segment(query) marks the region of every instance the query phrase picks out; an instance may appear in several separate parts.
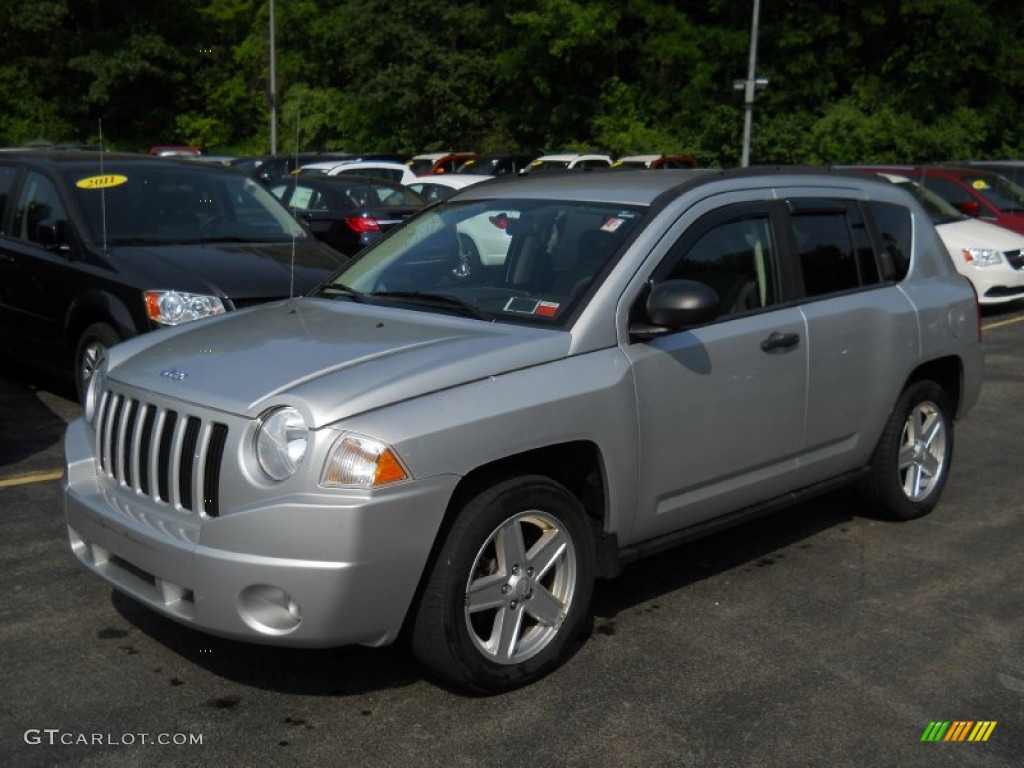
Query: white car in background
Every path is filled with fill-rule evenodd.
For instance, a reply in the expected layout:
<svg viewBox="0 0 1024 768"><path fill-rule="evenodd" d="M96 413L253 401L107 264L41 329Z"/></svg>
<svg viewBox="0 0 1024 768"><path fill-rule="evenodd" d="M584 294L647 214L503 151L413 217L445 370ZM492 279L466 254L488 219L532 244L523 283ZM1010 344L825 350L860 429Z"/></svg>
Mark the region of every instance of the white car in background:
<svg viewBox="0 0 1024 768"><path fill-rule="evenodd" d="M882 177L906 189L919 201L933 222L940 237L949 252L958 271L969 279L974 286L981 304L998 304L1024 299L1024 236L1010 229L963 214L939 196L904 176L881 173Z"/></svg>
<svg viewBox="0 0 1024 768"><path fill-rule="evenodd" d="M327 160L303 165L298 169L297 174L323 174L331 176L347 173L352 173L375 178L379 178L401 184L406 184L417 179L416 175L405 164L385 161L365 161L349 162L334 160Z"/></svg>
<svg viewBox="0 0 1024 768"><path fill-rule="evenodd" d="M456 228L459 236L460 254L460 273L468 275L484 266L499 266L504 264L511 240L509 225L518 218L518 214L501 211L488 211L461 221ZM420 177L404 185L416 192L430 204L446 199L461 189L496 178L490 175L474 174L446 174Z"/></svg>
<svg viewBox="0 0 1024 768"><path fill-rule="evenodd" d="M566 153L544 155L537 158L522 172L527 173L532 173L549 171L572 170L590 170L596 168L609 168L612 164L611 156L601 154L587 154Z"/></svg>
<svg viewBox="0 0 1024 768"><path fill-rule="evenodd" d="M402 183L413 190L430 203L436 202L447 198L460 189L479 182L491 180L496 177L480 174L446 174L444 175L418 176L411 180Z"/></svg>

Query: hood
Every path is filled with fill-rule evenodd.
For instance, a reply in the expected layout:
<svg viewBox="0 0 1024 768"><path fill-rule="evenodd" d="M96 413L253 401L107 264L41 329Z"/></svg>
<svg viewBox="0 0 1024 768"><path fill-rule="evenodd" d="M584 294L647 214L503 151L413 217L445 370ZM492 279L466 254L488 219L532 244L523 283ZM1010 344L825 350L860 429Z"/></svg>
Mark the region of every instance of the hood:
<svg viewBox="0 0 1024 768"><path fill-rule="evenodd" d="M955 260L959 259L961 250L967 248L988 248L1004 252L1024 249L1024 235L1003 226L972 218L941 224L935 226L943 242Z"/></svg>
<svg viewBox="0 0 1024 768"><path fill-rule="evenodd" d="M363 305L340 299L296 298L146 334L111 348L109 378L156 393L251 418L273 405L290 404L303 410L309 424L315 427L402 400L567 356L571 336L566 332L487 322L420 311Z"/></svg>
<svg viewBox="0 0 1024 768"><path fill-rule="evenodd" d="M114 246L110 248L111 257L148 282L144 289L170 288L211 294L232 299L248 300L286 297L290 295L293 243L222 243L215 243L132 246ZM294 242L294 287L291 292L296 296L310 291L349 259L315 240Z"/></svg>

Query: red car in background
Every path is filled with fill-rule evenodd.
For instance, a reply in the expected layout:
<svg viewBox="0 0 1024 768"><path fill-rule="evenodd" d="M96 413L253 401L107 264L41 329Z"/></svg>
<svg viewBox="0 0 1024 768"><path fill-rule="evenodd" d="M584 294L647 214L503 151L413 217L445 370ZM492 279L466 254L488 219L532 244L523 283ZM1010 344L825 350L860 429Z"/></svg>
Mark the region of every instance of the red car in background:
<svg viewBox="0 0 1024 768"><path fill-rule="evenodd" d="M416 155L409 160L407 164L417 176L451 173L469 160L475 160L479 155L474 152L436 152Z"/></svg>
<svg viewBox="0 0 1024 768"><path fill-rule="evenodd" d="M1024 234L1024 188L1001 174L983 167L947 165L879 165L875 166L857 166L866 170L895 174L909 178L941 197L961 212Z"/></svg>

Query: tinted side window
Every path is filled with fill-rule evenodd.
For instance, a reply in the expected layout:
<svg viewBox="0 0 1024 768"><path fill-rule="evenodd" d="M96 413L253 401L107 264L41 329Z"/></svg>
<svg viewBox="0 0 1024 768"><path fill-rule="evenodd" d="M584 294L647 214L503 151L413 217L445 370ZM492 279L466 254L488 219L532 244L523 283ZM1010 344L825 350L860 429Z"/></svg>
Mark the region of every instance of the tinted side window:
<svg viewBox="0 0 1024 768"><path fill-rule="evenodd" d="M698 281L711 287L718 293L721 303L720 317L769 306L777 301L775 278L776 251L769 218L766 212L762 214L742 216L718 222L700 232L695 239L685 237L670 251L658 273L656 280L684 279Z"/></svg>
<svg viewBox="0 0 1024 768"><path fill-rule="evenodd" d="M0 165L0 227L2 227L5 220L5 215L7 208L7 203L11 187L17 173L17 168L13 166ZM0 232L5 231L0 228Z"/></svg>
<svg viewBox="0 0 1024 768"><path fill-rule="evenodd" d="M804 281L806 295L815 296L854 289L879 282L880 277L872 246L859 208L854 203L830 202L819 204L814 201L790 203L796 210L791 217L791 224Z"/></svg>
<svg viewBox="0 0 1024 768"><path fill-rule="evenodd" d="M888 262L890 277L899 282L905 277L909 269L912 244L912 228L910 211L906 207L892 203L872 202L868 204L872 212L881 240L883 251L882 255L883 263Z"/></svg>
<svg viewBox="0 0 1024 768"><path fill-rule="evenodd" d="M34 242L43 242L39 235L38 226L44 222L49 222L61 227L66 227L66 214L55 187L49 179L35 172L30 171L21 190L16 208L13 235L22 239Z"/></svg>
<svg viewBox="0 0 1024 768"><path fill-rule="evenodd" d="M918 179L925 188L934 192L951 204L955 206L971 201L972 198L969 192L962 188L958 183L942 178L927 176Z"/></svg>

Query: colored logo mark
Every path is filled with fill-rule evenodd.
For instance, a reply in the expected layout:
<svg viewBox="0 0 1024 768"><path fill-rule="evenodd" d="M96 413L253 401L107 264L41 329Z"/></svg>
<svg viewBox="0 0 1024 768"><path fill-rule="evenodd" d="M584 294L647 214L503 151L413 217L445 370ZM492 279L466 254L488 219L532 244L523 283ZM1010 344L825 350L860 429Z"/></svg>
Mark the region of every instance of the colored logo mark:
<svg viewBox="0 0 1024 768"><path fill-rule="evenodd" d="M988 741L998 721L931 721L920 738L922 742L936 742L940 741L961 742L965 741L978 742Z"/></svg>

